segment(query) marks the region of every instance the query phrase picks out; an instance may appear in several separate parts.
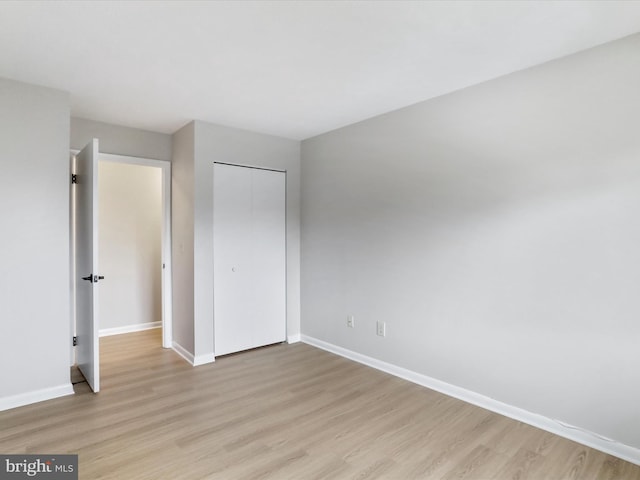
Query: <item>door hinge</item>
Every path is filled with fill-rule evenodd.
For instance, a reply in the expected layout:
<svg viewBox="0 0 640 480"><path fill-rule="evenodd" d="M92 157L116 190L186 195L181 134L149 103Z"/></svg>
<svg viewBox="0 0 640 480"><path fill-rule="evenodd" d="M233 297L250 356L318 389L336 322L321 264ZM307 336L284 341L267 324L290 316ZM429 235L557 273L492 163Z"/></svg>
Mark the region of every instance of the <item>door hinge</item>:
<svg viewBox="0 0 640 480"><path fill-rule="evenodd" d="M73 336L73 346L77 346L78 342L78 338L77 336Z"/></svg>
<svg viewBox="0 0 640 480"><path fill-rule="evenodd" d="M76 184L78 183L77 180L77 174L71 174L71 182L72 184Z"/></svg>

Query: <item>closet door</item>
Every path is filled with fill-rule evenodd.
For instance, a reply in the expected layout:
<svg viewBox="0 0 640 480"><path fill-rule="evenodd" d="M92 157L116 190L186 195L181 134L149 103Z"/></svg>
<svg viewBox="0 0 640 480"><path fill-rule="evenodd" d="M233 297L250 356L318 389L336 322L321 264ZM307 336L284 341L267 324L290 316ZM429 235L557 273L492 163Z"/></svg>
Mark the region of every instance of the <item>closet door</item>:
<svg viewBox="0 0 640 480"><path fill-rule="evenodd" d="M217 356L284 341L286 337L286 271L285 174L280 172L221 164L214 165L214 318L215 352Z"/></svg>

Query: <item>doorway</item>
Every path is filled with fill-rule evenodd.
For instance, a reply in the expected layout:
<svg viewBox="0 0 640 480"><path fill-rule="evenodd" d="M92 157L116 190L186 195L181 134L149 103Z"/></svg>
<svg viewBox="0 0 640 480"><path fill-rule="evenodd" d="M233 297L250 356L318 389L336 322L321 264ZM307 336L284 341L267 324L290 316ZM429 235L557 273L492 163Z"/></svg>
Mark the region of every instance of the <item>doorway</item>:
<svg viewBox="0 0 640 480"><path fill-rule="evenodd" d="M99 336L103 337L161 327L162 305L161 277L162 273L162 181L162 170L158 167L100 160L98 166L98 232L100 274L108 280L100 283L99 316Z"/></svg>
<svg viewBox="0 0 640 480"><path fill-rule="evenodd" d="M94 311L96 326L102 336L125 333L158 327L162 327L162 346L170 349L172 342L170 188L171 176L170 163L166 161L99 153L97 159L95 185L101 192L94 191L97 204L98 220L94 222L95 236L99 239L98 258L101 263L98 267L100 277L106 277L93 287L96 298L100 287L100 298ZM76 193L72 187L71 210L72 266L72 285L78 285L74 263L77 250L75 228L77 222L75 209ZM75 307L71 316L72 330L77 336L77 321ZM71 356L71 365L76 364L76 348L72 347ZM72 291L72 306L76 304L74 287ZM96 333L94 345L98 349L98 337ZM77 170L72 159L72 172Z"/></svg>

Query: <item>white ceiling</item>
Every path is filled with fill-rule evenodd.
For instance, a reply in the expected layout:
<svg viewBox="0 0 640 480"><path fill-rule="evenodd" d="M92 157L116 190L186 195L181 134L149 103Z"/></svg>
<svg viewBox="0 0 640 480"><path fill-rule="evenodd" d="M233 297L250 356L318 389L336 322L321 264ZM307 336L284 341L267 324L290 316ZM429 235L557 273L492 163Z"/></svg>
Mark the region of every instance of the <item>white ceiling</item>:
<svg viewBox="0 0 640 480"><path fill-rule="evenodd" d="M640 1L383 1L131 2L0 2L0 76L70 91L72 115L171 134L192 118L296 139L302 139L622 37L640 31Z"/></svg>

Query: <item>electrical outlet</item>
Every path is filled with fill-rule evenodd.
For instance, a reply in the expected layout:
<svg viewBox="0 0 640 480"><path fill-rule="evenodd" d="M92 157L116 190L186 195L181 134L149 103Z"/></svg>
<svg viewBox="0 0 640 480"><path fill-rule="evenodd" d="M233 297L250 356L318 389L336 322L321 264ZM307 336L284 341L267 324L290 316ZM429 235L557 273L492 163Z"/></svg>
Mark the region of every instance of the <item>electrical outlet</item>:
<svg viewBox="0 0 640 480"><path fill-rule="evenodd" d="M377 324L377 330L376 332L378 336L380 336L384 337L386 334L386 323L384 322L378 321Z"/></svg>
<svg viewBox="0 0 640 480"><path fill-rule="evenodd" d="M349 315L347 318L347 326L350 328L354 328L355 324L355 320L353 315Z"/></svg>

